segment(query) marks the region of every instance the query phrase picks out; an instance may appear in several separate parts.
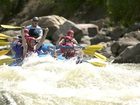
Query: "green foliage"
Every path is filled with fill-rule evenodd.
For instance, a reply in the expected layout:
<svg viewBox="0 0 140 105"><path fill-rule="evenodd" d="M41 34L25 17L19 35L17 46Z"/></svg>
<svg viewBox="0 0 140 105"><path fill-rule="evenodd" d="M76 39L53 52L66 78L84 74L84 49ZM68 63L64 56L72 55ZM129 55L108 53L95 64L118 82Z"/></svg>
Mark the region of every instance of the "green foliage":
<svg viewBox="0 0 140 105"><path fill-rule="evenodd" d="M134 23L135 22L140 20L140 16L139 12L140 8L140 1L136 0L108 0L107 3L108 11L109 15L113 21L115 21L117 23L122 24L126 26L128 26Z"/></svg>
<svg viewBox="0 0 140 105"><path fill-rule="evenodd" d="M92 6L97 6L101 5L104 6L106 2L106 0L86 0L87 3Z"/></svg>
<svg viewBox="0 0 140 105"><path fill-rule="evenodd" d="M55 3L55 0L41 0L41 3L49 5L50 3L50 5Z"/></svg>
<svg viewBox="0 0 140 105"><path fill-rule="evenodd" d="M24 4L24 2L28 1L26 0L0 0L0 12L5 15L4 16L3 19L4 17L3 21L6 21L12 18L13 18L14 14L15 15L20 11Z"/></svg>
<svg viewBox="0 0 140 105"><path fill-rule="evenodd" d="M76 10L77 12L77 9L86 1L84 0L58 0L60 1L56 0L55 0L56 6L56 7L55 11L56 9L55 13L58 14L64 14L62 15L67 17L73 15Z"/></svg>
<svg viewBox="0 0 140 105"><path fill-rule="evenodd" d="M105 15L109 17L110 17L113 22L127 26L128 26L136 22L140 21L140 12L139 14L140 6L140 0L37 0L40 1L40 4L47 8L48 12L50 9L50 13L47 14L54 14L63 16L67 18L72 17L73 17L76 12L80 13L84 12L85 15L90 13L92 14L92 10L93 11L97 8L102 8L106 14ZM25 4L26 3L31 0L0 0L0 13L4 13L5 16L4 19L11 18L19 12ZM81 16L80 14L79 17Z"/></svg>
<svg viewBox="0 0 140 105"><path fill-rule="evenodd" d="M140 1L138 0L53 0L55 4L56 10L55 8L55 13L61 15L68 17L69 17L75 13L80 7L81 9L84 4L86 9L87 9L86 12L88 12L97 8L103 8L107 14L105 15L108 16L112 19L110 20L114 21L116 23L126 26L128 26L136 22L140 21L140 16L139 12L140 8ZM82 8L81 10L83 10Z"/></svg>
<svg viewBox="0 0 140 105"><path fill-rule="evenodd" d="M5 11L10 9L10 2L11 4L10 0L0 0L0 9L5 12L7 12ZM9 8L8 9L8 7L9 7Z"/></svg>

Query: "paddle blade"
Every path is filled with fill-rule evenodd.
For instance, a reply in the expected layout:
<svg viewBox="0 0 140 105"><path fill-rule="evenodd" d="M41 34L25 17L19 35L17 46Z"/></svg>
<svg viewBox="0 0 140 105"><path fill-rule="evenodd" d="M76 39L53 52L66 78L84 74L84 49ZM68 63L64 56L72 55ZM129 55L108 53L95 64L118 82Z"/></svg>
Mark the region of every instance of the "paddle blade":
<svg viewBox="0 0 140 105"><path fill-rule="evenodd" d="M16 60L8 56L1 56L0 59L0 65L6 64L10 64L14 61Z"/></svg>
<svg viewBox="0 0 140 105"><path fill-rule="evenodd" d="M10 45L9 44L11 43L9 42L0 42L0 46Z"/></svg>
<svg viewBox="0 0 140 105"><path fill-rule="evenodd" d="M7 39L7 38L11 37L4 34L0 33L0 37L3 38Z"/></svg>
<svg viewBox="0 0 140 105"><path fill-rule="evenodd" d="M1 25L1 27L9 29L21 29L21 27L19 26L5 25Z"/></svg>
<svg viewBox="0 0 140 105"><path fill-rule="evenodd" d="M96 52L94 54L95 57L100 59L104 61L108 60L107 59L105 56Z"/></svg>
<svg viewBox="0 0 140 105"><path fill-rule="evenodd" d="M95 50L100 50L104 47L101 45L92 45L85 47L86 50L90 50L97 51Z"/></svg>
<svg viewBox="0 0 140 105"><path fill-rule="evenodd" d="M0 40L7 39L5 37L1 37L0 35Z"/></svg>
<svg viewBox="0 0 140 105"><path fill-rule="evenodd" d="M10 50L1 50L0 52L0 56L7 54Z"/></svg>
<svg viewBox="0 0 140 105"><path fill-rule="evenodd" d="M98 50L96 49L83 49L83 52L87 53L85 52L93 53Z"/></svg>
<svg viewBox="0 0 140 105"><path fill-rule="evenodd" d="M6 37L0 36L0 42L10 42L8 41L12 38L10 37Z"/></svg>
<svg viewBox="0 0 140 105"><path fill-rule="evenodd" d="M88 62L94 66L101 67L105 67L107 65L105 63L101 62Z"/></svg>
<svg viewBox="0 0 140 105"><path fill-rule="evenodd" d="M92 56L94 56L95 51L85 50L87 49L83 50L84 54Z"/></svg>
<svg viewBox="0 0 140 105"><path fill-rule="evenodd" d="M91 50L85 50L87 49L83 50L84 54L91 56L93 56L104 61L108 60L107 59L105 56L96 52Z"/></svg>
<svg viewBox="0 0 140 105"><path fill-rule="evenodd" d="M95 51L100 50L104 47L101 45L92 45L85 47L83 50L84 54L91 55L89 56L94 56Z"/></svg>

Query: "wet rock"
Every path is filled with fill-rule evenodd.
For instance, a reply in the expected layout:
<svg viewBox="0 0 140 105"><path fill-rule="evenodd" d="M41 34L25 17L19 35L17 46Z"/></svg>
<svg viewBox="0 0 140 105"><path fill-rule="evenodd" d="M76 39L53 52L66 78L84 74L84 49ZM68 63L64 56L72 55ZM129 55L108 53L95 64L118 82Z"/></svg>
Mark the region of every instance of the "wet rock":
<svg viewBox="0 0 140 105"><path fill-rule="evenodd" d="M139 54L140 50L140 43L136 44L138 45L132 46L128 46L118 57L117 56L113 62L114 63L140 63L140 59L139 61L140 57L140 52Z"/></svg>
<svg viewBox="0 0 140 105"><path fill-rule="evenodd" d="M97 35L90 40L91 42L91 44L97 44L101 42L106 42L111 41L111 38L107 36L103 35Z"/></svg>
<svg viewBox="0 0 140 105"><path fill-rule="evenodd" d="M7 92L5 91L1 91L0 94L0 105L17 105L15 101L11 95Z"/></svg>

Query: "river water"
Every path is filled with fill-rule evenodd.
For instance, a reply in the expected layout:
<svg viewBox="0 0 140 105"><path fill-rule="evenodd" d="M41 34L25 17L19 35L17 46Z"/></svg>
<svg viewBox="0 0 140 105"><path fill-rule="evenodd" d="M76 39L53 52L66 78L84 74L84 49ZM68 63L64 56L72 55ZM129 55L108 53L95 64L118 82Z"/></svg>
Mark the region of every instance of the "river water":
<svg viewBox="0 0 140 105"><path fill-rule="evenodd" d="M40 58L33 56L26 59L24 63L21 67L10 67L6 65L0 66L0 105L140 105L140 64L114 64L108 63L106 67L96 67L88 63L84 63L76 65L73 60L70 60L65 62L61 61L57 61L50 57L46 57Z"/></svg>

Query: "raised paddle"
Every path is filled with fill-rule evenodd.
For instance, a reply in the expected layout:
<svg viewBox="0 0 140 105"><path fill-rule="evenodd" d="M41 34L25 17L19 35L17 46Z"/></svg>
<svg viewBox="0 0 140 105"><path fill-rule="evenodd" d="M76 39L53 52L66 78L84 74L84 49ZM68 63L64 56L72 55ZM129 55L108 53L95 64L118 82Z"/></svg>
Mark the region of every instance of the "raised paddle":
<svg viewBox="0 0 140 105"><path fill-rule="evenodd" d="M75 46L76 49L77 48L82 48L82 50L84 53L84 54L92 56L94 56L99 59L103 61L106 61L108 59L103 55L96 52L96 51L100 50L104 47L101 45L88 45L90 46L83 47L79 46ZM96 61L88 62L89 61L85 61L83 62L87 62L91 64L95 66L102 67L106 66L106 64L102 62ZM62 46L62 47L67 49L68 48L69 49L73 49L74 47L66 46ZM59 47L61 47L60 45Z"/></svg>
<svg viewBox="0 0 140 105"><path fill-rule="evenodd" d="M0 33L0 37L6 39L11 37L4 34Z"/></svg>
<svg viewBox="0 0 140 105"><path fill-rule="evenodd" d="M106 66L105 62L95 61L85 61L85 60L82 62L86 62L92 64L94 66L101 67L105 67Z"/></svg>
<svg viewBox="0 0 140 105"><path fill-rule="evenodd" d="M100 59L104 61L108 60L107 59L104 55L97 53L96 51L100 50L104 47L101 45L90 45L92 46L87 46L87 47L83 49L84 54L92 56L96 56L95 57Z"/></svg>
<svg viewBox="0 0 140 105"><path fill-rule="evenodd" d="M14 61L16 60L14 59L13 58L9 56L3 55L4 56L0 56L0 65L6 64L10 64Z"/></svg>
<svg viewBox="0 0 140 105"><path fill-rule="evenodd" d="M4 40L8 38L2 37L0 35L0 40Z"/></svg>
<svg viewBox="0 0 140 105"><path fill-rule="evenodd" d="M83 48L86 50L91 51L95 51L96 49L99 50L103 49L103 45L98 44L96 45L90 45Z"/></svg>
<svg viewBox="0 0 140 105"><path fill-rule="evenodd" d="M102 60L105 61L108 59L103 55L94 51L84 50L84 52L83 50L84 54L88 55L93 56Z"/></svg>
<svg viewBox="0 0 140 105"><path fill-rule="evenodd" d="M107 65L105 63L99 62L95 61L97 62L87 62L95 66L101 67L105 67Z"/></svg>
<svg viewBox="0 0 140 105"><path fill-rule="evenodd" d="M7 54L10 50L1 50L0 52L0 56Z"/></svg>
<svg viewBox="0 0 140 105"><path fill-rule="evenodd" d="M23 27L19 26L7 25L0 25L2 28L9 29L21 29ZM45 29L47 27L42 27L42 29Z"/></svg>
<svg viewBox="0 0 140 105"><path fill-rule="evenodd" d="M10 42L0 42L0 46L10 45Z"/></svg>
<svg viewBox="0 0 140 105"><path fill-rule="evenodd" d="M72 47L68 46L59 46L59 48L69 49L78 48L82 48L83 53L87 55L93 56L100 59L104 61L106 61L107 58L103 55L96 52L97 51L102 49L104 47L101 45L90 45L85 47L79 46Z"/></svg>
<svg viewBox="0 0 140 105"><path fill-rule="evenodd" d="M21 29L23 27L18 26L6 25L1 25L2 28L11 29Z"/></svg>

